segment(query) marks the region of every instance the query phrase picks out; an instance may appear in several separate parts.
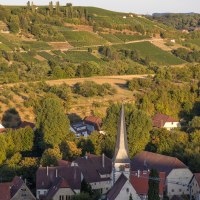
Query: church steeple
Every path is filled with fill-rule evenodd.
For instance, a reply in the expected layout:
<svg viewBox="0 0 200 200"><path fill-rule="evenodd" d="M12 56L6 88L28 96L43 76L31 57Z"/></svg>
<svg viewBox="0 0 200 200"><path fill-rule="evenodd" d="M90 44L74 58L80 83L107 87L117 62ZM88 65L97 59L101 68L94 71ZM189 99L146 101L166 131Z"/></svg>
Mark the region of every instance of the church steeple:
<svg viewBox="0 0 200 200"><path fill-rule="evenodd" d="M128 147L127 134L126 130L125 117L124 106L123 104L121 109L120 116L120 117L118 125L117 138L113 160L113 183L117 180L122 173L129 179L130 173L130 160Z"/></svg>
<svg viewBox="0 0 200 200"><path fill-rule="evenodd" d="M122 105L121 109L119 122L118 124L117 139L115 148L115 152L113 161L119 163L125 163L130 162L129 155L128 145L127 138L126 126L125 122L125 118L124 105Z"/></svg>

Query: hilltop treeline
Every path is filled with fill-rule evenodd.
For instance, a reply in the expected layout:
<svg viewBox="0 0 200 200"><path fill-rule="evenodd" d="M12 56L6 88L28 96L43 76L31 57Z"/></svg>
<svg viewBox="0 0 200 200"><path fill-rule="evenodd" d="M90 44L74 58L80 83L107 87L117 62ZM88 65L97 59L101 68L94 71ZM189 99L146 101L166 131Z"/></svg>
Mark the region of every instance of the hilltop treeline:
<svg viewBox="0 0 200 200"><path fill-rule="evenodd" d="M166 14L154 14L152 15L152 19L164 24L180 30L182 29L193 30L193 28L198 27L200 26L200 14L196 14L190 13L192 14L173 14L170 13Z"/></svg>

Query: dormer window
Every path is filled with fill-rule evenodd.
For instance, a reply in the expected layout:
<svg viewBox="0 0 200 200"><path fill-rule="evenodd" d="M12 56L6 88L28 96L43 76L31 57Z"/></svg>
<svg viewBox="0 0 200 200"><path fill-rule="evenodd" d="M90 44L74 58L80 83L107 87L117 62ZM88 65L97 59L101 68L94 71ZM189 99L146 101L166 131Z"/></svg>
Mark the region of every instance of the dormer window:
<svg viewBox="0 0 200 200"><path fill-rule="evenodd" d="M125 171L125 166L124 165L120 165L119 167L120 171Z"/></svg>

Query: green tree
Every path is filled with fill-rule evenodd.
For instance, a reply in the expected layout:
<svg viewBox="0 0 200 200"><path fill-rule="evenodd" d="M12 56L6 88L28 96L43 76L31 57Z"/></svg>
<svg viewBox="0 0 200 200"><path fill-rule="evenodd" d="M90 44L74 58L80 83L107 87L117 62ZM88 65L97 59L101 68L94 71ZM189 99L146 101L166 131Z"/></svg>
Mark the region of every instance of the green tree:
<svg viewBox="0 0 200 200"><path fill-rule="evenodd" d="M19 24L19 20L18 16L11 16L10 20L8 24L10 31L10 32L14 33L18 33L19 31L19 27L20 29Z"/></svg>
<svg viewBox="0 0 200 200"><path fill-rule="evenodd" d="M0 147L1 145L0 152L0 166L6 159L6 155L7 145L5 137L5 135L1 133L0 136Z"/></svg>
<svg viewBox="0 0 200 200"><path fill-rule="evenodd" d="M146 114L146 113L141 110L139 110L135 108L131 108L131 106L130 105L128 109L129 114L127 118L128 118L128 128L127 126L128 138L129 148L130 156L132 157L137 153L145 149L145 148L149 141L150 135L149 133L152 128L152 124L151 120Z"/></svg>
<svg viewBox="0 0 200 200"><path fill-rule="evenodd" d="M194 128L200 128L200 117L199 116L195 116L192 120L191 122L191 126Z"/></svg>
<svg viewBox="0 0 200 200"><path fill-rule="evenodd" d="M39 105L36 109L36 123L39 130L43 137L43 141L45 146L54 146L60 144L67 135L69 132L69 121L65 113L62 103L60 99L53 95L52 95L44 97L41 101Z"/></svg>
<svg viewBox="0 0 200 200"><path fill-rule="evenodd" d="M34 132L32 128L30 127L24 127L26 128L21 128L16 130L12 130L12 129L7 132L7 135L10 135L12 139L14 144L15 144L14 149L15 152L26 151L31 151L33 147L34 143Z"/></svg>
<svg viewBox="0 0 200 200"><path fill-rule="evenodd" d="M72 200L89 200L90 199L90 195L87 193L79 193L81 194L77 194L73 196Z"/></svg>
<svg viewBox="0 0 200 200"><path fill-rule="evenodd" d="M82 138L78 141L77 147L82 149L82 156L85 156L87 152L88 153L94 154L94 146L91 140L90 139L86 139Z"/></svg>
<svg viewBox="0 0 200 200"><path fill-rule="evenodd" d="M133 157L136 153L145 149L145 147L149 141L149 132L152 128L152 124L150 119L143 111L136 109L134 105L130 104L125 104L125 113L127 132L128 138L129 152L131 157ZM113 104L108 108L106 117L104 123L104 128L106 133L105 140L103 143L103 151L107 154L105 155L110 156L111 151L113 153L115 145L116 139L117 128L118 124L120 111L121 107L121 104Z"/></svg>
<svg viewBox="0 0 200 200"><path fill-rule="evenodd" d="M148 200L160 200L159 193L159 180L154 180L159 178L159 174L158 174L157 170L153 169L151 169L149 176L150 177L152 178L149 179L148 186L149 184L148 195Z"/></svg>
<svg viewBox="0 0 200 200"><path fill-rule="evenodd" d="M77 148L76 143L72 141L71 141L66 140L62 142L60 146L60 151L61 149L63 159L66 160L73 160L79 156L81 155L81 149L79 148Z"/></svg>
<svg viewBox="0 0 200 200"><path fill-rule="evenodd" d="M41 166L48 166L52 165L56 166L57 165L57 161L63 158L62 157L60 150L58 146L56 146L53 148L46 149L42 155L40 163L43 165Z"/></svg>
<svg viewBox="0 0 200 200"><path fill-rule="evenodd" d="M28 1L27 4L27 9L30 10L31 6L30 1Z"/></svg>

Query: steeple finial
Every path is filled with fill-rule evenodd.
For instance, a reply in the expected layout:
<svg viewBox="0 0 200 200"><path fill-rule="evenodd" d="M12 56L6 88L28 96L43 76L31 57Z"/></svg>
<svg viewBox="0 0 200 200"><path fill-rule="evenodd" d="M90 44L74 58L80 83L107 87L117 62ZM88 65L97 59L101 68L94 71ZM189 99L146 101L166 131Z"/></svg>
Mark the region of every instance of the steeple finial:
<svg viewBox="0 0 200 200"><path fill-rule="evenodd" d="M128 146L127 137L126 126L125 122L125 118L124 105L122 104L118 126L117 139L116 143L115 152L113 160L116 163L128 163L130 162Z"/></svg>

